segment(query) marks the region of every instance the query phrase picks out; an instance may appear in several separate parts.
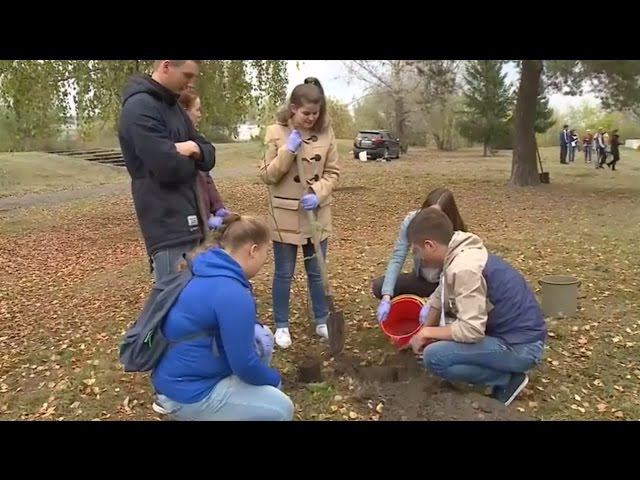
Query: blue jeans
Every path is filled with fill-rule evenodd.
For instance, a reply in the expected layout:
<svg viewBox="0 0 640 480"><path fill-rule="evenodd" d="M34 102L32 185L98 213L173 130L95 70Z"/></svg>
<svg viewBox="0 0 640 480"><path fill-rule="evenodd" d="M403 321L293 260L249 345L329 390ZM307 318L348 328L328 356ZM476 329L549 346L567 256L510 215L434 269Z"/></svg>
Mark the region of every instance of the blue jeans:
<svg viewBox="0 0 640 480"><path fill-rule="evenodd" d="M273 279L272 296L274 316L276 328L287 328L289 321L289 308L291 284L295 269L298 246L274 241L274 250L275 270ZM314 250L313 244L309 242L302 247L305 266L315 321L316 325L326 324L329 312L319 267ZM321 247L326 259L327 245L327 239L321 242Z"/></svg>
<svg viewBox="0 0 640 480"><path fill-rule="evenodd" d="M293 419L294 411L294 406L289 397L277 388L272 386L258 386L247 384L234 374L221 380L202 401L192 404L183 404L176 402L161 394L157 395L157 402L164 408L172 412L168 417L173 420L184 421L289 421ZM269 365L271 355L260 359Z"/></svg>
<svg viewBox="0 0 640 480"><path fill-rule="evenodd" d="M509 382L513 373L524 373L531 369L541 361L545 343L541 341L526 344L510 345L494 337L487 337L477 343L469 344L450 341L438 341L426 347L423 354L423 362L428 371L446 380L462 382L478 385L505 387Z"/></svg>
<svg viewBox="0 0 640 480"><path fill-rule="evenodd" d="M176 273L179 262L183 259L183 255L194 249L199 245L199 241L193 241L165 248L160 249L153 253L152 258L152 263L156 283L159 283L172 273Z"/></svg>

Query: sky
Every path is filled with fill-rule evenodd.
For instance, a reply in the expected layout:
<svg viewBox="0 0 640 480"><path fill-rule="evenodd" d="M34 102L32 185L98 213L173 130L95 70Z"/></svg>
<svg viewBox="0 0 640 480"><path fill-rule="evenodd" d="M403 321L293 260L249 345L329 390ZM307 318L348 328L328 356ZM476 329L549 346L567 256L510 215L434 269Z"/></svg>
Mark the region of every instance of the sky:
<svg viewBox="0 0 640 480"><path fill-rule="evenodd" d="M292 90L294 86L302 82L305 77L313 76L319 79L328 95L336 98L345 103L350 103L362 96L367 86L364 82L349 77L342 61L336 60L290 60L287 64L289 80L288 92ZM571 106L575 106L586 100L593 104L599 103L593 95L586 95L574 97L557 94L549 95L550 106L560 113L564 112ZM506 66L507 79L513 83L518 78L514 66Z"/></svg>

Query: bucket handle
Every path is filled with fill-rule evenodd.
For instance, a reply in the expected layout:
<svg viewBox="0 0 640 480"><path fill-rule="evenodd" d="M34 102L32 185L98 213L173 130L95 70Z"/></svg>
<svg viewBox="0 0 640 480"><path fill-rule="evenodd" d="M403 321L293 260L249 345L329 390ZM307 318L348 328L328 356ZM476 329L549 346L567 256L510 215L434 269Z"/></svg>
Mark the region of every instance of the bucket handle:
<svg viewBox="0 0 640 480"><path fill-rule="evenodd" d="M581 280L577 280L576 284L578 288L580 287L582 282ZM543 281L542 280L538 280L539 285L541 286L543 285ZM572 285L575 283L571 283L569 284L565 284L568 285ZM551 283L546 283L546 282L544 283L549 284Z"/></svg>

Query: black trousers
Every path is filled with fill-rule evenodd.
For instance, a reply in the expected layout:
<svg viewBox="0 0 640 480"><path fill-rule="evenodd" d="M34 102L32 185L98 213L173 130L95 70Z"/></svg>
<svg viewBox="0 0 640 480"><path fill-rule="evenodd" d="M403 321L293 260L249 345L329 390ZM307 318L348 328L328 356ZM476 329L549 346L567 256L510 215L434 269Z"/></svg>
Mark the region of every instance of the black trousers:
<svg viewBox="0 0 640 480"><path fill-rule="evenodd" d="M422 278L417 276L413 273L401 273L398 277L394 290L394 296L409 294L418 296L423 298L427 298L434 292L438 285L437 283L431 283ZM381 299L382 297L381 291L385 276L381 276L373 281L372 286L373 293L376 298Z"/></svg>
<svg viewBox="0 0 640 480"><path fill-rule="evenodd" d="M568 150L567 145L561 145L560 148L560 163L568 163L566 162L567 154Z"/></svg>

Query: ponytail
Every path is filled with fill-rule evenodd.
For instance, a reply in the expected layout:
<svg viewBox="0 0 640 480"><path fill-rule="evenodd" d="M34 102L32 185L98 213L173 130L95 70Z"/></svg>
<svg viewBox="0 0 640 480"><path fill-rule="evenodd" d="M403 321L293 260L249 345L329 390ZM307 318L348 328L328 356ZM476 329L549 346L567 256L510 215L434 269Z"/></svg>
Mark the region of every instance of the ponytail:
<svg viewBox="0 0 640 480"><path fill-rule="evenodd" d="M260 245L267 243L269 239L269 230L266 224L262 221L254 217L242 216L235 214L230 214L223 219L222 225L218 230L206 233L204 241L196 248L187 254L187 258L191 261L201 254L213 248L222 248L229 251L232 251L248 243L252 243ZM188 262L183 260L178 267L180 271L186 269Z"/></svg>

